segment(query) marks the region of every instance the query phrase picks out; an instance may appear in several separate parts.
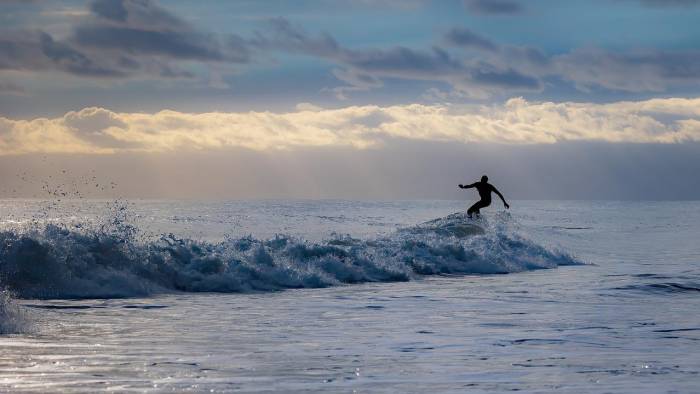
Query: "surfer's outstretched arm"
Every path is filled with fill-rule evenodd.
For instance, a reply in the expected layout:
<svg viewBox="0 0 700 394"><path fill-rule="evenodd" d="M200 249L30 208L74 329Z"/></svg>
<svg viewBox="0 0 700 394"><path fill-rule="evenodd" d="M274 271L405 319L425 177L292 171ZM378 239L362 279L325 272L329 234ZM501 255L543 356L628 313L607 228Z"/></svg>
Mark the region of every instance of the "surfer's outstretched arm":
<svg viewBox="0 0 700 394"><path fill-rule="evenodd" d="M460 189L461 188L464 189L471 188L475 187L475 183L467 185L460 184L458 185Z"/></svg>
<svg viewBox="0 0 700 394"><path fill-rule="evenodd" d="M509 208L509 204L506 201L501 193L496 188L492 186L492 188L493 192L497 194L500 198L502 201L504 205L507 209Z"/></svg>

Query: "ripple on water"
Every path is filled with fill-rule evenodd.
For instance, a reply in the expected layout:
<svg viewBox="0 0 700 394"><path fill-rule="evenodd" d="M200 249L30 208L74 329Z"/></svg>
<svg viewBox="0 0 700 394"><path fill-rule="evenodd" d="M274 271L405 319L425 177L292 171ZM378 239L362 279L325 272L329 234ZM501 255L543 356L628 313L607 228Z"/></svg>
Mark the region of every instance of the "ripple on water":
<svg viewBox="0 0 700 394"><path fill-rule="evenodd" d="M654 283L636 284L612 288L612 290L616 290L631 291L643 293L664 294L691 293L700 292L700 284L693 282L686 283L670 282L666 282L664 283Z"/></svg>

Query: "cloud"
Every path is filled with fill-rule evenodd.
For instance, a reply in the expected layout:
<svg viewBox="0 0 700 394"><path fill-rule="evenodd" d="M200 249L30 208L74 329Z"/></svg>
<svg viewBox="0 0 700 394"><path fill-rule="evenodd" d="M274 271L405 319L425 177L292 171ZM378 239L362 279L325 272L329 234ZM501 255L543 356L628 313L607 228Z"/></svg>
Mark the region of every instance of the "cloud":
<svg viewBox="0 0 700 394"><path fill-rule="evenodd" d="M510 0L465 0L464 2L466 7L471 11L478 14L501 15L507 15L518 14L524 11L523 7L519 2Z"/></svg>
<svg viewBox="0 0 700 394"><path fill-rule="evenodd" d="M556 72L564 78L573 81L580 89L586 89L591 86L600 86L606 88L633 92L652 91L663 91L675 84L697 84L700 80L700 51L696 50L677 51L643 50L624 52L612 52L596 48L582 48L553 58Z"/></svg>
<svg viewBox="0 0 700 394"><path fill-rule="evenodd" d="M0 154L47 153L91 153L204 151L239 148L261 151L285 150L309 147L347 147L357 149L378 148L393 139L458 143L549 144L571 141L594 141L612 143L678 143L700 140L700 99L673 98L603 104L564 102L529 102L519 97L499 105L471 107L442 105L352 106L330 110L302 103L295 112L191 113L163 111L152 114L138 113L117 113L101 108L87 108L52 119L13 120L0 117Z"/></svg>
<svg viewBox="0 0 700 394"><path fill-rule="evenodd" d="M106 149L137 147L129 142L114 137L111 133L127 128L128 126L118 115L110 111L100 108L87 108L77 112L73 111L67 113L63 118L63 125L68 128L71 132L80 139L94 146L100 146Z"/></svg>
<svg viewBox="0 0 700 394"><path fill-rule="evenodd" d="M60 68L70 73L80 75L103 77L110 77L121 76L124 74L119 71L97 65L89 57L77 50L65 44L54 41L52 37L46 33L39 33L41 49L44 55L50 59Z"/></svg>
<svg viewBox="0 0 700 394"><path fill-rule="evenodd" d="M438 46L423 50L398 46L386 48L353 49L342 46L329 33L311 35L283 18L276 18L270 21L270 29L259 33L253 44L261 48L304 54L329 60L341 68L333 71L334 76L349 85L328 89L344 100L349 92L369 90L383 86L383 79L401 79L415 81L429 81L447 84L454 90L453 96L483 99L497 94L533 91L538 92L544 89L543 81L549 78L572 83L579 90L588 91L593 87L630 92L658 92L700 82L700 50L653 50L611 51L593 47L581 48L550 57L539 49L525 46L500 45L466 28L452 28L442 38L448 45L477 51L453 54Z"/></svg>
<svg viewBox="0 0 700 394"><path fill-rule="evenodd" d="M183 19L160 6L153 0L94 0L90 3L89 7L94 16L105 21L153 30L173 30L180 31L193 29L184 19Z"/></svg>
<svg viewBox="0 0 700 394"><path fill-rule="evenodd" d="M308 33L301 27L282 17L271 19L258 31L246 37L234 34L217 34L200 30L183 18L151 0L95 0L89 3L87 15L73 17L71 30L64 39L41 30L0 30L0 69L39 72L61 72L88 79L140 79L197 81L210 88L229 89L229 76L264 59L271 53L303 54L330 65L329 69L340 85L323 88L342 100L354 92L367 91L393 85L387 81L412 82L421 87L428 83L430 92L446 89L450 97L464 99L485 99L529 92L542 92L554 85L571 85L584 92L600 89L629 92L658 92L697 87L700 82L700 51L694 49L676 50L642 49L613 51L587 46L552 56L534 47L501 44L465 27L454 27L437 39L435 45L417 49L401 45L360 48L345 46L328 32ZM501 14L522 12L523 3L505 0L475 0L464 2L471 9ZM674 5L689 5L697 2L688 0L670 0ZM634 0L651 4L657 1Z"/></svg>
<svg viewBox="0 0 700 394"><path fill-rule="evenodd" d="M388 49L380 49L348 51L340 54L343 61L349 65L368 72L385 73L389 76L407 76L420 77L428 73L452 73L463 68L458 61L451 58L447 52L438 47L434 47L429 51L421 51L399 46Z"/></svg>
<svg viewBox="0 0 700 394"><path fill-rule="evenodd" d="M121 71L101 64L92 60L89 56L79 50L61 42L57 42L47 33L37 30L4 31L0 38L0 69L40 71L49 70L58 70L77 75L101 77L117 77L123 75Z"/></svg>
<svg viewBox="0 0 700 394"><path fill-rule="evenodd" d="M445 41L450 45L465 48L472 48L481 50L492 51L497 50L497 45L488 39L481 36L466 28L452 28L445 34Z"/></svg>
<svg viewBox="0 0 700 394"><path fill-rule="evenodd" d="M696 85L700 82L700 51L694 49L678 50L641 49L623 51L614 51L593 47L578 48L566 53L553 56L549 56L539 49L525 46L499 45L467 29L457 28L448 31L443 40L454 45L483 50L478 57L489 65L498 65L501 74L505 72L504 67L513 66L511 70L517 74L509 77L505 74L488 82L508 81L502 88L518 87L535 89L541 81L547 78L554 78L570 82L580 91L589 91L593 88L631 92L660 92L675 88Z"/></svg>
<svg viewBox="0 0 700 394"><path fill-rule="evenodd" d="M265 31L257 32L257 36L250 41L255 46L268 49L275 49L293 52L297 52L324 57L330 57L337 56L344 51L332 36L326 33L322 33L316 37L309 36L304 30L299 27L294 25L288 20L282 17L268 19Z"/></svg>
<svg viewBox="0 0 700 394"><path fill-rule="evenodd" d="M329 33L310 34L284 18L271 19L267 29L257 33L256 38L250 41L251 46L264 50L273 50L304 54L328 60L341 68L334 69L333 74L348 85L328 89L341 99L347 98L347 92L364 91L384 86L383 79L400 79L414 81L430 81L449 85L454 97L485 99L497 94L523 92L539 92L544 90L544 80L567 81L582 91L590 91L592 87L629 92L657 92L700 83L700 52L693 50L662 50L654 49L622 51L613 51L592 47L579 48L566 53L551 56L536 48L527 46L501 45L465 27L451 28L442 38L443 42L452 47L476 50L452 53L438 46L427 49L417 49L401 46L359 49L344 47ZM505 1L474 1L467 4L493 12L522 11L520 3Z"/></svg>
<svg viewBox="0 0 700 394"><path fill-rule="evenodd" d="M475 83L491 87L500 87L511 90L519 89L526 90L537 90L541 88L541 84L538 78L529 76L512 69L501 70L490 66L480 69L476 69L472 72L471 79Z"/></svg>
<svg viewBox="0 0 700 394"><path fill-rule="evenodd" d="M251 55L247 41L235 35L221 36L199 31L186 21L150 0L95 0L89 4L90 13L79 17L67 38L59 40L43 30L0 30L0 69L32 71L62 71L79 77L96 78L132 78L153 77L170 79L175 78L193 79L197 75L187 68L187 62L197 62L206 66L218 65L219 71L225 65L248 64Z"/></svg>
<svg viewBox="0 0 700 394"><path fill-rule="evenodd" d="M72 40L82 46L105 50L112 50L124 53L149 55L167 57L175 59L189 59L203 61L246 61L245 57L239 55L228 57L223 47L216 36L199 32L187 22L151 1L125 0L95 0L90 6L93 16L74 28Z"/></svg>
<svg viewBox="0 0 700 394"><path fill-rule="evenodd" d="M382 80L387 78L420 81L430 81L446 83L467 96L483 98L505 90L516 91L540 91L542 86L538 78L510 67L506 61L491 62L488 58L463 58L455 57L438 45L428 49L416 49L399 46L383 48L354 49L343 47L329 34L310 35L300 27L294 25L284 18L276 18L269 21L270 29L257 33L256 39L251 41L256 47L309 55L327 59L344 68L333 72L336 77L350 85L332 89L339 98L345 98L345 92L363 90L383 86ZM473 34L472 41L484 46L487 41ZM462 37L452 37L466 42L464 30L456 30L462 33Z"/></svg>
<svg viewBox="0 0 700 394"><path fill-rule="evenodd" d="M209 41L206 37L190 33L171 31L153 31L127 27L101 26L80 26L75 31L75 41L81 45L103 49L118 50L125 53L138 54L146 54L169 57L179 59L207 60L220 61L224 59L224 55L216 46L208 45Z"/></svg>
<svg viewBox="0 0 700 394"><path fill-rule="evenodd" d="M383 82L379 78L355 69L349 68L351 69L334 69L332 72L335 77L339 80L347 83L349 86L343 86L327 89L335 94L336 98L340 100L346 100L348 92L365 91L383 86Z"/></svg>
<svg viewBox="0 0 700 394"><path fill-rule="evenodd" d="M94 13L106 19L121 22L125 22L128 16L128 12L123 1L98 0L90 4L90 10Z"/></svg>

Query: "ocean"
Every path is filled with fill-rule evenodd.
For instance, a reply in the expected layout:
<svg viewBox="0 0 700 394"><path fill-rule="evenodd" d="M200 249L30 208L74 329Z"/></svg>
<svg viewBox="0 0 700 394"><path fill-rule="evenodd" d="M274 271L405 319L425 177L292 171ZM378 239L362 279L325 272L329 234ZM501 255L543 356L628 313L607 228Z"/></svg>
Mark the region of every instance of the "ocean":
<svg viewBox="0 0 700 394"><path fill-rule="evenodd" d="M423 392L692 393L700 389L700 202L514 201L506 212L497 201L475 222L463 216L469 201L378 201L310 200L221 201L89 200L14 200L0 201L0 392L407 392Z"/></svg>

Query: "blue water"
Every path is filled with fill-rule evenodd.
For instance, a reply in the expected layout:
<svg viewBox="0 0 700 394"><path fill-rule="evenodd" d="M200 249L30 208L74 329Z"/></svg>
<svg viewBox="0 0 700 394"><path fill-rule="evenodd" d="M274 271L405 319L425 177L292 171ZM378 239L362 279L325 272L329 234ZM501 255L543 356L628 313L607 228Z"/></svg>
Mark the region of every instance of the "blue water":
<svg viewBox="0 0 700 394"><path fill-rule="evenodd" d="M183 201L63 201L0 200L3 217L0 238L0 281L7 290L0 299L0 391L215 391L245 391L499 392L518 389L528 392L694 392L700 381L698 296L700 289L699 202L515 202L510 212L491 206L479 222L469 222L460 214L464 201L409 201L389 202L315 201L187 202Z"/></svg>

